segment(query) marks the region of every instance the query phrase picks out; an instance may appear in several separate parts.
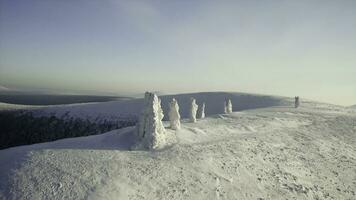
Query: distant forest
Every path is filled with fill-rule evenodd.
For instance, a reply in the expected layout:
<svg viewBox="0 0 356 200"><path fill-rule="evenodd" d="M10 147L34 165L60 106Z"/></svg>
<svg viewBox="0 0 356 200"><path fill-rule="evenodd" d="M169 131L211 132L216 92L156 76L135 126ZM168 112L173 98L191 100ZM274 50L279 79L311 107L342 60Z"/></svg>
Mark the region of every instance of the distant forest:
<svg viewBox="0 0 356 200"><path fill-rule="evenodd" d="M70 117L66 118L59 118L55 116L34 116L31 112L17 111L2 111L0 114L0 149L16 146L52 141L65 138L93 135L103 133L112 130L135 125L137 120L115 122L104 120L94 122L77 118Z"/></svg>

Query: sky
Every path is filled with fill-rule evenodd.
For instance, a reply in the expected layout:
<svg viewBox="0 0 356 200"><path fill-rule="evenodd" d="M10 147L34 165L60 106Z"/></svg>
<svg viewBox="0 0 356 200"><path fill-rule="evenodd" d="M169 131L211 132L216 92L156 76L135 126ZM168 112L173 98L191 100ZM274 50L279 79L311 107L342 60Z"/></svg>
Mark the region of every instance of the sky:
<svg viewBox="0 0 356 200"><path fill-rule="evenodd" d="M284 0L264 1L260 0L238 1L222 1L196 0L192 1L126 0L0 0L0 86L8 88L35 89L46 89L56 91L91 91L121 94L126 93L140 93L146 91L159 91L165 93L177 93L207 91L233 91L279 95L305 98L342 105L356 104L356 0Z"/></svg>

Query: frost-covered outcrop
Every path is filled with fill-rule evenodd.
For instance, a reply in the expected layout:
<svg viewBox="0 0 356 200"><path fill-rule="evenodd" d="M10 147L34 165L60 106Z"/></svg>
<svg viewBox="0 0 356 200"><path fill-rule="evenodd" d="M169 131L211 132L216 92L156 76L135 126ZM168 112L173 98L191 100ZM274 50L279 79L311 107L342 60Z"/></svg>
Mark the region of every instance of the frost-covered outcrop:
<svg viewBox="0 0 356 200"><path fill-rule="evenodd" d="M193 98L191 98L190 113L189 112L190 116L190 121L195 123L196 122L196 118L198 107L197 103L196 105L196 100Z"/></svg>
<svg viewBox="0 0 356 200"><path fill-rule="evenodd" d="M181 129L180 128L180 121L179 106L177 101L173 98L171 103L170 101L170 108L169 113L170 127L175 130Z"/></svg>
<svg viewBox="0 0 356 200"><path fill-rule="evenodd" d="M139 139L139 143L136 148L156 149L161 147L165 145L166 141L166 136L165 129L163 125L162 120L164 116L163 111L161 107L161 103L160 99L156 95L152 93L146 92L144 102L144 109L140 118L137 129L138 129L137 134Z"/></svg>
<svg viewBox="0 0 356 200"><path fill-rule="evenodd" d="M205 119L205 103L204 101L201 107L199 118L203 119L204 117Z"/></svg>
<svg viewBox="0 0 356 200"><path fill-rule="evenodd" d="M226 99L228 100L225 102L224 112L228 114L228 113L232 113L232 104L230 99Z"/></svg>

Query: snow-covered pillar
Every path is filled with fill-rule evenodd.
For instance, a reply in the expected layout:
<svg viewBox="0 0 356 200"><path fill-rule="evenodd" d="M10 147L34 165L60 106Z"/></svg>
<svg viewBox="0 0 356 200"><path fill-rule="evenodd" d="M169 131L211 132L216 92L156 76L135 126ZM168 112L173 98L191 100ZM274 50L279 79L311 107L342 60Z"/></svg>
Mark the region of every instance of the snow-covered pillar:
<svg viewBox="0 0 356 200"><path fill-rule="evenodd" d="M225 105L224 112L228 114L228 113L232 113L232 104L230 99L226 99L228 100L225 102Z"/></svg>
<svg viewBox="0 0 356 200"><path fill-rule="evenodd" d="M175 100L173 97L172 102L170 102L170 108L169 115L170 125L172 129L176 130L180 129L180 121L179 106L176 100L176 98Z"/></svg>
<svg viewBox="0 0 356 200"><path fill-rule="evenodd" d="M194 123L196 122L196 118L198 107L197 103L196 105L196 100L193 98L191 98L191 99L190 114L189 112L190 116L190 121Z"/></svg>
<svg viewBox="0 0 356 200"><path fill-rule="evenodd" d="M199 118L203 119L204 117L205 119L205 102L202 103L204 104L202 104Z"/></svg>
<svg viewBox="0 0 356 200"><path fill-rule="evenodd" d="M143 148L154 149L158 148L164 145L166 141L165 129L162 122L163 117L164 117L162 108L161 107L160 100L156 95L152 93L146 92L144 102L144 109L140 118L139 122L137 126L138 131L137 134L140 141L139 147Z"/></svg>

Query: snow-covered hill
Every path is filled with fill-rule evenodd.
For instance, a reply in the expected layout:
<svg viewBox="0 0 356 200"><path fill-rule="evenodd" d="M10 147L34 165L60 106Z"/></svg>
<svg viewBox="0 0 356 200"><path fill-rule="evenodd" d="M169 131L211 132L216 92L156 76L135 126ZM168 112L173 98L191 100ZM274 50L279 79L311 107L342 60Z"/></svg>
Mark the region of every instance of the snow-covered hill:
<svg viewBox="0 0 356 200"><path fill-rule="evenodd" d="M201 105L204 101L206 105L205 111L207 115L223 113L225 99L230 98L233 104L233 110L236 111L242 110L275 106L281 106L292 105L290 98L272 96L241 93L213 92L206 92L202 93L196 93L160 96L162 103L162 108L166 114L168 111L168 106L172 98L176 98L179 104L182 118L188 117L190 98L192 97L196 98L198 104ZM94 120L98 118L101 119L113 120L131 118L136 118L141 112L143 108L143 100L141 97L140 99L126 100L98 103L74 104L70 105L52 106L35 109L34 112L41 115L54 114L60 117L66 114L69 116L90 119Z"/></svg>
<svg viewBox="0 0 356 200"><path fill-rule="evenodd" d="M204 98L204 94L195 96L199 102L206 101L208 117L193 124L183 121L181 130L176 132L177 140L173 145L158 151L131 151L130 146L136 141L132 134L136 128L130 127L94 136L66 139L53 142L5 149L0 151L0 198L7 199L356 199L356 114L353 109L307 101L302 101L301 108L293 109L288 99L276 106L275 101L280 102L282 98L272 98L274 103L269 106L265 104L267 96L261 100L257 97L247 96L244 102L239 95L233 100L234 110L241 110L259 102L263 104L262 108L245 110L227 115L223 114L215 114L226 94L213 100ZM126 110L129 115L129 108L138 109L139 100L122 104L118 103L87 104L93 109L88 111L81 106L68 110L74 113L96 114L94 112L111 113ZM183 107L188 96L177 100ZM118 106L110 110L110 105ZM56 111L61 111L62 107Z"/></svg>

